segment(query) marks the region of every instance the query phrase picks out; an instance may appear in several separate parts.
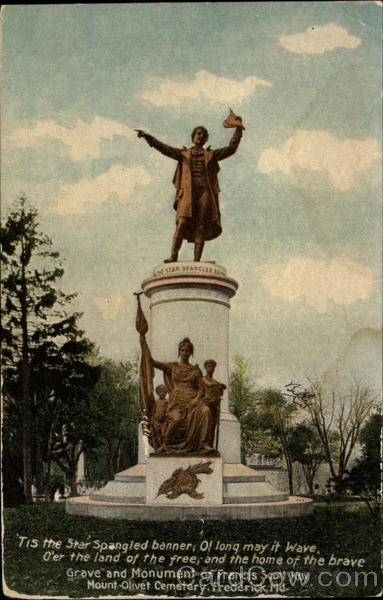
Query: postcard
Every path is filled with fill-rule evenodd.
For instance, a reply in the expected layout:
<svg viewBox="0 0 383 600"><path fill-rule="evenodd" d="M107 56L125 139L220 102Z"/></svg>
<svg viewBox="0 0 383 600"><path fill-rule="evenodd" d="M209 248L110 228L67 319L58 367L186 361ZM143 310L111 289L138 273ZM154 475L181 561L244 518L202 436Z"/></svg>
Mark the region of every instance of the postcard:
<svg viewBox="0 0 383 600"><path fill-rule="evenodd" d="M3 593L10 598L340 597L377 595L380 591L380 532L381 254L381 1L192 2L3 5L2 208L3 353L2 402Z"/></svg>

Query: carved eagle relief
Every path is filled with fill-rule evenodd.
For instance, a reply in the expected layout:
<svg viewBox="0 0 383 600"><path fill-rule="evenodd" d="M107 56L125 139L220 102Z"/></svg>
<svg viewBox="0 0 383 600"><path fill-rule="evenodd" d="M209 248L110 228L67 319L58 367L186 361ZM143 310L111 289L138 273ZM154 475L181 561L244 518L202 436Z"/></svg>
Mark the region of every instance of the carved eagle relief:
<svg viewBox="0 0 383 600"><path fill-rule="evenodd" d="M158 491L157 496L164 495L169 499L175 499L184 493L195 499L202 499L205 495L202 493L198 493L196 489L201 480L197 478L197 474L211 474L213 471L210 466L213 461L206 461L194 465L190 465L185 469L181 467L175 470L170 477L161 484Z"/></svg>

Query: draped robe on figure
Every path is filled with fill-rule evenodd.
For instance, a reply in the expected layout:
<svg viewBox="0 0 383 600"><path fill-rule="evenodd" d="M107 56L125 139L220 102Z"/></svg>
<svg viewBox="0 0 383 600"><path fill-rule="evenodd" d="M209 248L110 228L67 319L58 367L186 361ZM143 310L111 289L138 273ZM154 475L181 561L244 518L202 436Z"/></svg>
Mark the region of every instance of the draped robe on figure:
<svg viewBox="0 0 383 600"><path fill-rule="evenodd" d="M202 373L197 365L186 364L174 362L170 363L162 363L153 360L153 365L163 371L166 385L170 391L167 413L168 427L165 446L165 451L177 454L184 454L201 451L208 442L209 433L211 429L211 412L201 398L195 406L192 402L197 395L201 396L202 390Z"/></svg>

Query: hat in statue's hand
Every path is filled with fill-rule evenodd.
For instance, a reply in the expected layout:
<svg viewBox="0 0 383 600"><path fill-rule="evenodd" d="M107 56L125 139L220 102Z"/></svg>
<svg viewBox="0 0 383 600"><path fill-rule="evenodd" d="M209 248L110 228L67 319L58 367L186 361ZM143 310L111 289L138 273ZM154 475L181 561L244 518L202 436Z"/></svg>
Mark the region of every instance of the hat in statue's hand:
<svg viewBox="0 0 383 600"><path fill-rule="evenodd" d="M229 128L240 127L245 130L244 124L243 126L242 118L236 115L235 114L231 108L230 107L230 112L228 117L227 118L223 123L224 128Z"/></svg>

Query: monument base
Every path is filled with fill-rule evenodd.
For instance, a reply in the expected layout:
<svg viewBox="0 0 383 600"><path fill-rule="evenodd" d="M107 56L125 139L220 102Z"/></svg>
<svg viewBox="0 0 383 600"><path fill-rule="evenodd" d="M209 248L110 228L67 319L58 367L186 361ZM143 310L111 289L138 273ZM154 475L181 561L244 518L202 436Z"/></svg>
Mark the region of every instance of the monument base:
<svg viewBox="0 0 383 600"><path fill-rule="evenodd" d="M152 356L161 361L170 362L176 360L179 341L188 336L195 343L193 361L201 367L212 359L216 366L215 378L226 386L221 399L218 444L219 456L151 456L146 438L140 434L138 464L117 474L104 488L85 497L70 498L66 504L66 509L69 514L136 520L146 520L251 519L293 517L310 514L313 507L312 501L306 498L292 497L275 482L271 482L264 472L251 469L240 463L240 423L230 412L228 404L229 372L229 320L230 300L235 294L239 284L227 274L225 268L214 263L200 262L179 262L156 266L152 275L143 282L142 288L150 303L150 347ZM163 381L158 372L156 384Z"/></svg>
<svg viewBox="0 0 383 600"><path fill-rule="evenodd" d="M84 516L92 516L102 518L112 518L139 521L145 520L150 521L199 520L247 520L277 518L298 517L310 515L313 509L312 499L292 496L287 500L278 502L266 502L252 503L193 506L186 505L162 506L151 504L130 504L126 502L115 502L97 501L85 496L67 499L66 504L66 511L70 514Z"/></svg>
<svg viewBox="0 0 383 600"><path fill-rule="evenodd" d="M83 496L67 499L66 510L69 514L107 518L122 518L130 520L151 520L155 521L178 520L197 520L202 518L216 520L277 518L310 515L314 506L311 499L293 496L289 497L287 493L276 489L265 480L265 475L241 464L224 464L220 466L221 458L193 457L150 457L147 464L139 464L116 475L114 480L107 483L104 488L87 496ZM204 493L204 499L193 498L184 493L175 499L166 498L163 494L155 498L158 491L158 486L171 476L175 469L208 461L214 461L212 467L217 477L222 467L221 484L216 480L213 487L208 478L213 474L197 474L200 481L195 491ZM212 488L217 485L219 492L214 500ZM209 491L205 493L205 486Z"/></svg>

